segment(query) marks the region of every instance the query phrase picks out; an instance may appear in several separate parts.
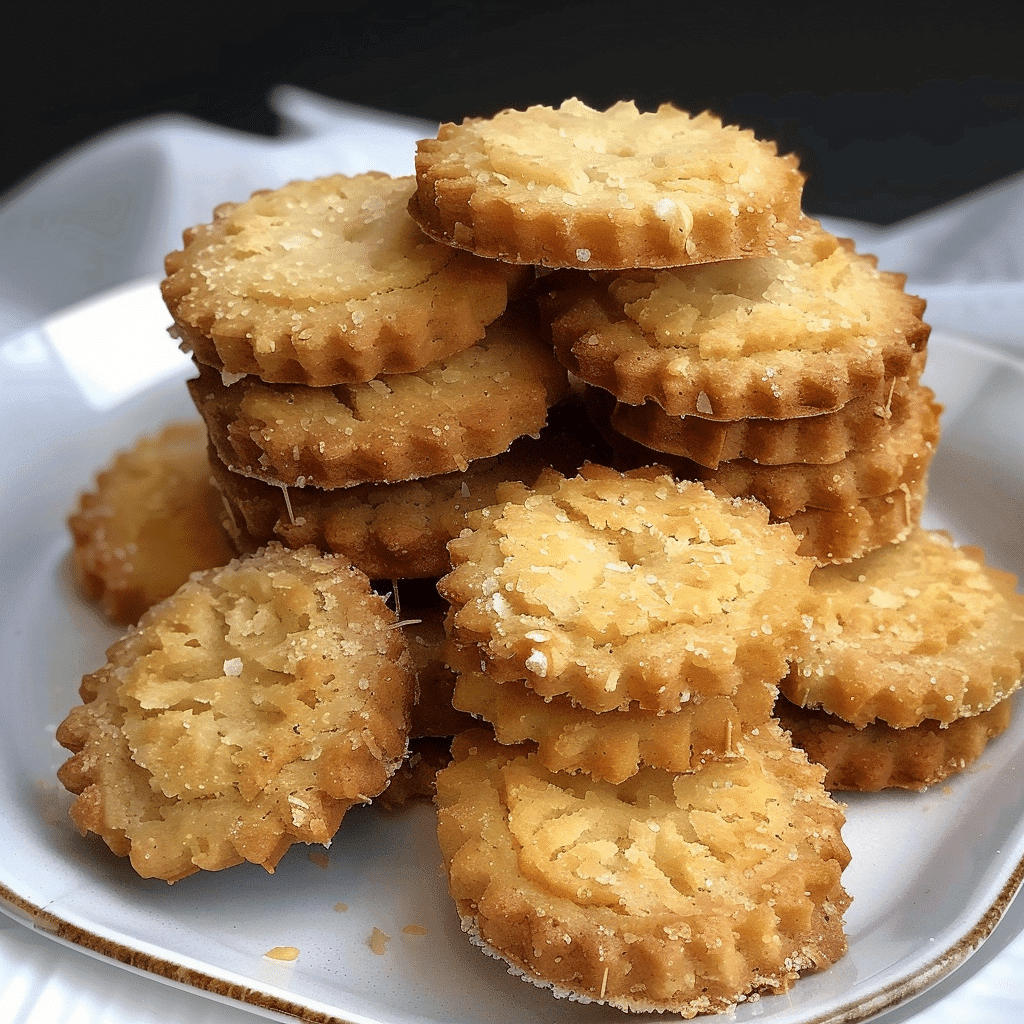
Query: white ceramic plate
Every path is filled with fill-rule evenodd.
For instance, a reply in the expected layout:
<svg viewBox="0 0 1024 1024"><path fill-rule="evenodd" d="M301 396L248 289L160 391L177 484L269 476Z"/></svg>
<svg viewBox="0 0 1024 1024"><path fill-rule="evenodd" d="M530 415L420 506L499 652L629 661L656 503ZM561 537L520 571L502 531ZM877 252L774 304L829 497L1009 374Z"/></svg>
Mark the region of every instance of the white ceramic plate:
<svg viewBox="0 0 1024 1024"><path fill-rule="evenodd" d="M5 713L0 722L0 816L6 831L0 850L0 897L8 913L68 944L273 1018L370 1024L599 1023L623 1018L615 1009L564 1002L507 975L502 966L468 945L446 897L429 805L389 815L371 808L351 812L328 854L293 847L273 876L249 866L188 878L172 886L139 879L97 840L78 837L66 815L70 798L54 780L65 753L53 740L54 729L76 699L79 676L97 667L115 634L75 592L68 573L65 514L113 452L174 418L193 414L182 382L187 372L164 331L167 319L151 281L91 301L0 347L0 394L6 432L0 451L0 643L5 656L0 686ZM979 765L925 794L892 793L851 798L845 836L854 856L844 881L856 900L847 917L850 952L834 968L803 980L788 994L742 1005L733 1018L787 1024L861 1021L913 997L958 968L987 937L1015 894L1024 872L1024 788L1014 774L1024 749L1024 719L989 747ZM991 563L1024 576L1024 366L980 347L935 333L926 377L946 404L943 442L932 468L927 522L986 548ZM288 965L263 956L274 946L295 946L299 958ZM390 936L382 955L367 942L375 927Z"/></svg>

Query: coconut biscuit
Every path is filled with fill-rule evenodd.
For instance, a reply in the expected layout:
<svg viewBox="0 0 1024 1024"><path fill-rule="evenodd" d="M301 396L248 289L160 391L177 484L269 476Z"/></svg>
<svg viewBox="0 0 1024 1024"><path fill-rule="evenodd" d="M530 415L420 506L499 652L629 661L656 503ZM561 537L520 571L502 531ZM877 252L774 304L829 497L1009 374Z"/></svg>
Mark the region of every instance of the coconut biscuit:
<svg viewBox="0 0 1024 1024"><path fill-rule="evenodd" d="M779 687L786 697L799 706L820 708L860 728L878 719L896 728L908 728L930 719L944 725L991 708L1019 688L1024 674L1024 597L1015 591L1016 577L986 565L981 551L969 546L957 547L946 532L916 527L902 543L887 545L853 561L816 568L809 583L817 599L804 644Z"/></svg>
<svg viewBox="0 0 1024 1024"><path fill-rule="evenodd" d="M774 256L694 266L593 275L567 271L544 278L541 299L559 358L576 376L613 394L620 402L639 406L652 399L669 415L731 420L760 417L785 419L834 412L855 398L869 396L872 403L885 403L891 380L920 373L929 328L921 319L924 301L903 291L904 276L878 271L875 257L857 254L850 242L831 235L808 218Z"/></svg>
<svg viewBox="0 0 1024 1024"><path fill-rule="evenodd" d="M905 422L922 393L916 377L900 377L888 382L883 401L876 401L874 396L851 400L833 413L783 419L753 417L735 420L713 420L698 416L670 416L652 399L639 406L628 405L601 391L592 402L600 407L610 426L619 434L660 453L685 458L711 470L723 463L743 459L765 466L778 466L799 463L821 465L838 463L853 452L872 447Z"/></svg>
<svg viewBox="0 0 1024 1024"><path fill-rule="evenodd" d="M543 698L523 680L496 681L487 672L469 667L465 652L454 661L461 666L455 678L452 700L456 707L490 723L500 744L513 745L526 742L536 745L537 760L552 772L582 772L613 783L623 782L647 766L678 772L694 770L705 756L731 754L746 728L767 723L772 714L774 687L749 684L732 696L719 695L693 700L675 712L660 713L632 706L597 713L576 705L564 695Z"/></svg>
<svg viewBox="0 0 1024 1024"><path fill-rule="evenodd" d="M1006 730L1012 720L1012 701L1001 701L987 711L943 725L927 719L918 725L899 729L877 720L859 728L819 709L801 708L782 698L776 708L778 720L797 746L806 752L810 760L826 768L825 787L831 791L875 792L894 788L921 791L965 770L978 760L991 740Z"/></svg>
<svg viewBox="0 0 1024 1024"><path fill-rule="evenodd" d="M452 606L446 626L455 645L473 649L497 680L522 679L545 698L562 694L596 712L635 704L654 711L676 710L694 698L734 693L744 685L772 685L784 674L791 642L801 626L811 561L796 554L797 539L788 525L769 525L767 508L756 502L717 497L699 483L675 481L659 467L623 474L588 463L576 477L542 476L532 489L510 485L499 493L502 504L469 515L469 528L448 545L454 569L437 586Z"/></svg>
<svg viewBox="0 0 1024 1024"><path fill-rule="evenodd" d="M794 156L778 156L775 144L758 140L751 131L725 125L711 112L692 115L665 103L652 112L640 112L633 102L620 102L601 112L574 98L556 108L536 106L523 110L504 109L491 118L467 118L460 124L442 124L436 138L418 142L416 158L417 187L409 211L428 235L453 246L510 263L556 267L611 268L672 266L766 254L785 238L799 218L803 179Z"/></svg>
<svg viewBox="0 0 1024 1024"><path fill-rule="evenodd" d="M568 379L529 316L507 316L489 327L485 338L471 347L414 372L382 376L366 382L330 387L270 384L250 376L225 384L220 374L200 365L200 375L189 382L190 392L221 461L234 472L279 485L336 488L368 483L393 483L467 469L470 461L503 453L517 436L537 435L546 422L549 408L568 392Z"/></svg>
<svg viewBox="0 0 1024 1024"><path fill-rule="evenodd" d="M116 855L127 856L137 874L173 882L200 870L219 870L248 861L272 871L292 843L330 843L347 809L379 795L405 756L416 679L403 634L382 599L372 592L366 579L339 559L308 548L293 552L272 544L255 555L193 577L166 600L150 608L135 628L108 650L106 665L82 679L82 701L61 723L56 738L74 754L59 770L60 781L76 796L69 813L81 832L98 834Z"/></svg>
<svg viewBox="0 0 1024 1024"><path fill-rule="evenodd" d="M850 855L840 835L844 814L821 787L822 769L809 763L776 726L765 726L724 758L707 758L697 771L679 774L647 768L617 787L585 775L547 772L527 746L501 747L483 729L463 733L453 744L453 764L437 774L438 833L452 894L464 929L486 952L506 962L513 973L560 996L635 1011L667 1011L689 1018L701 1013L724 1012L758 992L785 992L803 971L826 968L846 951L841 918L849 902L840 879Z"/></svg>
<svg viewBox="0 0 1024 1024"><path fill-rule="evenodd" d="M406 212L415 181L374 171L354 176L334 175L257 192L244 202L218 205L210 222L184 231L183 248L166 256L162 295L175 323L172 331L197 360L228 375L251 374L268 381L322 386L370 380L382 373L408 372L473 345L530 278L521 269L474 257L426 238Z"/></svg>
<svg viewBox="0 0 1024 1024"><path fill-rule="evenodd" d="M544 469L552 465L569 474L577 470L592 447L584 438L547 425L536 439L528 436L516 439L505 453L471 461L465 470L398 483L372 483L333 489L279 487L229 471L211 447L208 455L214 481L225 502L227 531L239 552L251 552L273 539L293 548L311 544L322 550L342 554L372 579L439 578L452 568L446 544L463 530L467 512L494 504L498 485L513 479L531 485Z"/></svg>
<svg viewBox="0 0 1024 1024"><path fill-rule="evenodd" d="M221 522L221 502L211 482L206 456L206 433L201 421L172 423L156 434L140 438L129 448L119 452L97 476L94 489L80 494L76 508L67 519L73 543L72 567L81 590L88 599L95 602L115 624L134 623L149 606L171 595L193 572L224 565L233 555Z"/></svg>

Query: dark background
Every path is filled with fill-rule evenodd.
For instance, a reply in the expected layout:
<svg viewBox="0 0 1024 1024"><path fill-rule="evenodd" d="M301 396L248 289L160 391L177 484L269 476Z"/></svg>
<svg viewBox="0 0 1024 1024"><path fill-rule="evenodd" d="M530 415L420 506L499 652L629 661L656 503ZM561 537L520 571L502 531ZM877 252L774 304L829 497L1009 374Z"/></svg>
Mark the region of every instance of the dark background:
<svg viewBox="0 0 1024 1024"><path fill-rule="evenodd" d="M124 121L166 111L186 112L221 125L269 135L277 128L265 97L273 85L287 82L331 97L439 121L578 96L597 108L628 97L647 110L666 100L690 111L709 108L798 152L809 177L804 204L810 212L890 223L1024 169L1024 1L894 3L864 0L854 5L628 2L471 3L464 0L434 0L411 6L380 1L309 6L210 3L38 5L3 29L0 192L10 189L64 149Z"/></svg>

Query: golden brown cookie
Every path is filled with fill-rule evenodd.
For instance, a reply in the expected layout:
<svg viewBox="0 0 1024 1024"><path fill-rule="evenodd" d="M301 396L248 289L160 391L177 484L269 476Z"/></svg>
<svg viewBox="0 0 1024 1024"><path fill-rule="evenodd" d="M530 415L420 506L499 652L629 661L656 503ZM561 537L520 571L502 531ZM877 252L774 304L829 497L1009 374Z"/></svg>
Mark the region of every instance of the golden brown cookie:
<svg viewBox="0 0 1024 1024"><path fill-rule="evenodd" d="M507 109L490 118L467 118L460 124L442 124L436 138L419 142L416 159L417 188L409 210L427 234L454 246L504 261L553 267L613 268L670 266L767 254L799 220L803 179L794 156L778 156L775 144L758 140L751 131L725 125L711 113L692 115L665 103L653 112L640 112L633 102L620 102L601 112L572 98L556 108L534 106L523 111Z"/></svg>
<svg viewBox="0 0 1024 1024"><path fill-rule="evenodd" d="M876 435L872 444L856 448L838 462L826 465L812 464L798 461L784 465L764 465L742 458L720 463L714 470L692 462L645 449L640 464L661 458L681 478L699 480L723 493L738 497L753 497L765 504L775 520L786 519L807 508L840 511L858 507L866 499L889 494L904 486L913 489L924 481L939 440L939 419L941 410L929 388L920 387L909 406L907 416Z"/></svg>
<svg viewBox="0 0 1024 1024"><path fill-rule="evenodd" d="M988 711L954 721L947 726L927 720L916 726L898 729L877 720L860 729L819 709L801 708L781 697L775 710L781 725L790 733L794 743L806 752L810 760L826 768L825 787L832 791L878 792L884 789L899 788L920 791L965 770L981 756L989 741L1006 730L1012 718L1011 700L1001 701Z"/></svg>
<svg viewBox="0 0 1024 1024"><path fill-rule="evenodd" d="M709 759L696 771L679 775L648 768L617 787L582 774L549 773L525 747L501 747L482 729L461 734L453 744L453 763L437 775L438 832L452 894L464 929L484 951L507 962L514 973L559 995L637 1011L667 1011L686 1017L727 1010L756 993L786 991L802 971L826 968L846 951L841 918L849 902L840 880L850 855L841 837L843 813L821 787L822 769L811 764L773 724L743 742L729 758Z"/></svg>
<svg viewBox="0 0 1024 1024"><path fill-rule="evenodd" d="M905 729L930 719L945 725L993 707L1020 686L1024 672L1024 597L1015 591L1016 577L986 565L980 549L956 546L946 532L915 528L903 543L885 546L850 563L818 567L810 577L817 604L805 643L781 686L784 695L799 706L818 707L858 727L877 720Z"/></svg>
<svg viewBox="0 0 1024 1024"><path fill-rule="evenodd" d="M530 489L510 484L498 494L505 503L469 515L469 529L449 545L454 570L440 581L437 588L452 605L447 628L457 646L472 647L499 681L522 679L545 698L562 694L596 712L632 704L654 711L676 710L693 699L735 693L740 686L772 686L783 673L809 592L806 583L812 562L796 554L797 539L787 525L769 525L767 511L760 503L718 497L696 482L678 482L657 468L623 474L588 463L574 479L550 472Z"/></svg>
<svg viewBox="0 0 1024 1024"><path fill-rule="evenodd" d="M226 386L217 372L200 366L200 375L188 385L220 458L232 471L278 485L336 488L368 483L393 483L466 469L471 461L501 454L517 436L537 435L546 422L548 409L568 392L568 379L529 317L508 316L489 327L485 338L470 348L420 370L332 388L271 384L247 376Z"/></svg>
<svg viewBox="0 0 1024 1024"><path fill-rule="evenodd" d="M917 355L925 348L930 329L921 319L924 301L903 291L904 276L877 271L875 257L856 254L851 243L834 237L809 219L776 256L662 270L637 270L614 274L559 273L543 278L542 304L559 357L573 373L631 406L655 400L669 415L731 420L753 417L788 418L832 412L859 396L884 403L891 380L921 372Z"/></svg>
<svg viewBox="0 0 1024 1024"><path fill-rule="evenodd" d="M669 416L654 400L639 406L625 405L599 389L599 399L610 426L618 433L657 452L681 457L713 470L723 462L746 459L765 467L801 463L824 465L840 462L853 452L871 448L907 419L913 402L920 401L921 388L916 379L900 378L888 382L885 401L875 401L875 396L852 400L833 413L785 419L751 418L736 420L712 420L697 416Z"/></svg>
<svg viewBox="0 0 1024 1024"><path fill-rule="evenodd" d="M136 621L148 607L173 593L193 572L225 564L233 554L221 524L221 502L211 482L206 453L206 433L201 421L171 423L158 434L141 438L130 448L121 452L97 475L95 489L80 495L76 509L67 520L73 541L72 564L80 588L113 621L124 625Z"/></svg>
<svg viewBox="0 0 1024 1024"><path fill-rule="evenodd" d="M796 477L797 487L790 486L784 471L776 482L772 471L779 467L760 467L748 462L749 474L738 472L728 463L721 463L722 479L718 479L718 471L710 471L687 460L652 451L612 431L606 422L597 427L603 430L612 453L609 460L617 469L627 471L650 465L660 465L678 479L703 480L708 488L725 497L741 497L772 502L770 521L788 524L799 539L798 553L821 564L850 561L886 544L902 541L919 521L927 491L927 469L934 450L934 443L921 441L924 458L908 458L903 478L894 490L880 495L860 497L850 495L850 473L837 473L833 483L855 503L845 508L822 508L810 504L793 512L793 495L807 495L807 478L800 480L801 475L829 470L833 467L794 465L787 467ZM928 412L930 434L936 428L937 407ZM822 482L824 499L837 504L827 491L830 482L827 475ZM744 488L754 481L760 486L757 494L743 494ZM726 483L730 483L741 493L732 495Z"/></svg>
<svg viewBox="0 0 1024 1024"><path fill-rule="evenodd" d="M848 563L882 547L902 543L919 524L927 491L927 476L923 476L912 486L904 484L890 494L862 499L859 504L849 509L833 510L808 507L793 514L785 519L799 539L798 553L815 560L820 566L835 563Z"/></svg>
<svg viewBox="0 0 1024 1024"><path fill-rule="evenodd" d="M512 479L531 485L546 467L552 465L570 474L581 465L590 446L580 442L578 435L545 428L539 438L523 437L513 442L508 451L490 458L471 461L466 470L395 484L369 484L330 490L314 488L282 488L228 471L212 449L209 458L214 480L222 494L228 514L226 528L239 551L251 551L274 539L294 548L311 544L323 550L341 553L374 580L440 577L452 568L446 545L465 527L465 513L495 503L497 486Z"/></svg>
<svg viewBox="0 0 1024 1024"><path fill-rule="evenodd" d="M248 201L218 205L212 221L185 231L183 248L166 256L162 294L175 323L173 332L198 361L231 375L252 374L269 381L326 385L370 380L380 374L409 372L466 348L483 336L485 326L503 313L509 296L527 283L519 269L479 259L426 238L407 214L407 203L415 185L411 177L393 178L376 171L351 177L336 175L257 192Z"/></svg>
<svg viewBox="0 0 1024 1024"><path fill-rule="evenodd" d="M329 844L348 808L380 794L405 755L415 680L404 637L393 615L363 577L337 558L306 549L294 552L274 544L258 554L194 576L167 600L152 607L129 634L109 649L105 666L82 679L82 704L73 709L57 730L57 740L75 754L60 768L59 779L76 796L70 815L82 833L96 832L116 854L129 857L137 874L174 881L200 870L219 870L249 860L271 871L293 842Z"/></svg>
<svg viewBox="0 0 1024 1024"><path fill-rule="evenodd" d="M618 784L648 766L679 773L696 767L703 756L731 754L746 727L767 722L772 715L772 687L752 685L742 687L734 694L695 699L676 712L660 713L631 706L598 713L576 706L565 695L543 698L522 680L496 681L486 672L469 667L470 656L465 651L448 659L459 665L452 699L456 707L489 722L498 741L509 746L527 741L536 744L537 759L550 771L585 772L596 778Z"/></svg>

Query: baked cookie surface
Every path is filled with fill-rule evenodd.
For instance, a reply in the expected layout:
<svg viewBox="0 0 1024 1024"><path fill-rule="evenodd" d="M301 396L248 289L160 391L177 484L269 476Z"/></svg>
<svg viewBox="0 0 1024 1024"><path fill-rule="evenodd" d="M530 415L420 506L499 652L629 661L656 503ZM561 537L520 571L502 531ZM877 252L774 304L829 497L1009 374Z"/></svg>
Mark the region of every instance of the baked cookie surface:
<svg viewBox="0 0 1024 1024"><path fill-rule="evenodd" d="M742 685L772 687L785 671L790 642L800 629L811 562L796 553L797 539L787 525L769 525L767 510L759 503L718 497L696 482L677 482L657 467L624 474L588 463L574 479L548 473L530 489L510 486L498 496L505 503L469 515L469 530L448 545L454 568L437 586L450 605L448 631L455 645L473 648L496 679L521 679L545 697L561 694L596 712L635 703L649 710L674 711L695 697L734 693Z"/></svg>
<svg viewBox="0 0 1024 1024"><path fill-rule="evenodd" d="M1015 591L1016 577L986 565L982 552L969 546L957 547L947 533L915 527L902 543L887 545L849 563L816 568L809 581L817 601L806 643L779 688L796 705L820 708L858 727L877 720L902 729L932 720L944 725L988 709L1018 689L1024 676L1024 597Z"/></svg>
<svg viewBox="0 0 1024 1024"><path fill-rule="evenodd" d="M1012 700L1003 700L987 711L952 722L945 726L930 720L900 730L877 720L860 729L819 709L801 708L782 698L777 704L776 713L782 727L789 732L795 745L806 752L810 760L826 768L825 787L831 791L875 792L894 788L921 791L967 769L981 757L989 742L1008 728L1012 718Z"/></svg>
<svg viewBox="0 0 1024 1024"><path fill-rule="evenodd" d="M875 257L857 254L849 242L830 235L814 221L806 220L775 256L679 268L592 275L566 272L544 278L542 301L559 357L574 374L632 406L653 400L670 415L732 420L754 417L789 418L835 411L854 398L870 395L875 402L885 402L889 380L920 372L918 354L924 350L930 330L921 319L924 301L903 291L903 276L877 271Z"/></svg>
<svg viewBox="0 0 1024 1024"><path fill-rule="evenodd" d="M381 373L407 372L472 345L506 306L510 288L517 291L525 279L520 270L452 249L425 237L406 213L413 177L392 178L377 171L354 176L335 175L257 192L246 202L221 204L210 222L184 232L184 248L166 256L162 294L175 323L174 332L198 361L229 374L252 374L268 381L328 385L369 380Z"/></svg>
<svg viewBox="0 0 1024 1024"><path fill-rule="evenodd" d="M109 465L97 475L94 490L82 493L67 523L73 539L72 564L76 579L88 600L96 601L110 620L124 625L136 621L148 607L173 593L193 572L224 565L233 554L221 524L221 502L212 484L206 457L206 433L201 421L171 423L157 434L141 438L130 448L118 453Z"/></svg>
<svg viewBox="0 0 1024 1024"><path fill-rule="evenodd" d="M699 480L721 493L737 497L753 497L767 506L774 520L788 519L805 508L838 511L856 508L869 499L887 495L902 488L913 490L925 487L926 476L939 441L941 409L929 388L919 386L905 407L903 416L876 430L872 441L853 450L836 463L818 464L798 461L780 465L763 465L745 457L725 461L710 469L685 458L657 452L623 437L610 442L618 453L617 465L645 465L660 459L678 478Z"/></svg>
<svg viewBox="0 0 1024 1024"><path fill-rule="evenodd" d="M713 420L698 416L670 416L652 399L638 407L615 401L614 397L600 390L593 400L616 432L655 451L684 458L714 470L723 462L746 459L763 466L799 464L828 465L842 461L853 451L873 447L906 420L914 403L920 400L921 386L915 378L903 377L888 382L887 393L880 401L875 395L850 401L834 412L783 419L752 417L735 420Z"/></svg>
<svg viewBox="0 0 1024 1024"><path fill-rule="evenodd" d="M772 714L772 690L764 686L747 686L731 696L719 695L692 701L677 711L662 714L633 706L596 713L576 705L564 695L544 698L523 681L509 680L498 682L482 671L471 669L462 656L463 668L456 674L452 700L456 707L490 723L499 742L510 745L526 742L535 743L538 761L551 771L582 772L615 784L626 780L646 766L677 772L693 770L706 755L728 755L748 725L766 723Z"/></svg>
<svg viewBox="0 0 1024 1024"><path fill-rule="evenodd" d="M786 991L801 971L825 968L845 952L841 918L849 902L840 880L850 855L841 837L844 813L821 788L822 768L810 765L775 726L765 726L727 758L706 760L696 772L680 774L646 769L618 787L580 775L547 772L527 747L501 747L483 729L463 733L453 744L453 764L437 774L439 837L452 892L464 929L488 953L506 961L523 978L569 998L609 1003L624 1010L667 1010L685 1017L727 1010L756 991Z"/></svg>
<svg viewBox="0 0 1024 1024"><path fill-rule="evenodd" d="M800 539L798 551L823 566L851 562L881 548L903 543L919 525L927 492L927 475L912 486L904 484L889 494L863 498L854 507L838 510L807 507L794 513L785 520Z"/></svg>
<svg viewBox="0 0 1024 1024"><path fill-rule="evenodd" d="M497 486L513 479L531 485L545 468L554 464L566 472L574 472L584 460L584 450L573 438L543 429L539 438L525 437L515 440L505 453L470 462L466 470L391 484L365 484L333 489L279 487L229 471L211 447L209 457L213 477L228 510L227 530L239 552L252 552L273 539L293 548L311 544L322 550L342 554L372 579L439 578L452 568L446 544L464 529L466 513L495 503Z"/></svg>
<svg viewBox="0 0 1024 1024"><path fill-rule="evenodd" d="M232 471L278 485L336 488L368 483L394 483L466 469L471 461L503 453L518 436L537 435L546 422L549 408L568 392L567 375L539 334L531 317L508 316L491 325L483 339L467 349L410 373L385 375L366 382L330 387L270 384L249 375L225 386L220 374L200 366L200 375L188 384L220 458Z"/></svg>
<svg viewBox="0 0 1024 1024"><path fill-rule="evenodd" d="M503 261L553 267L613 268L678 265L767 254L799 218L803 179L794 156L779 157L774 144L758 140L752 132L725 125L711 113L691 115L666 103L653 112L640 112L633 102L620 102L601 112L571 98L556 108L537 106L441 126L437 138L419 142L416 159L417 188L409 210L425 232L454 246Z"/></svg>
<svg viewBox="0 0 1024 1024"><path fill-rule="evenodd" d="M415 678L404 638L390 611L362 576L334 557L270 546L256 555L195 576L169 598L151 608L129 634L110 648L105 666L82 679L82 701L60 725L56 738L74 754L59 770L60 781L76 796L70 815L81 831L97 833L117 855L128 856L137 874L174 881L200 870L219 870L249 860L271 871L292 843L329 843L348 808L378 795L405 755Z"/></svg>

